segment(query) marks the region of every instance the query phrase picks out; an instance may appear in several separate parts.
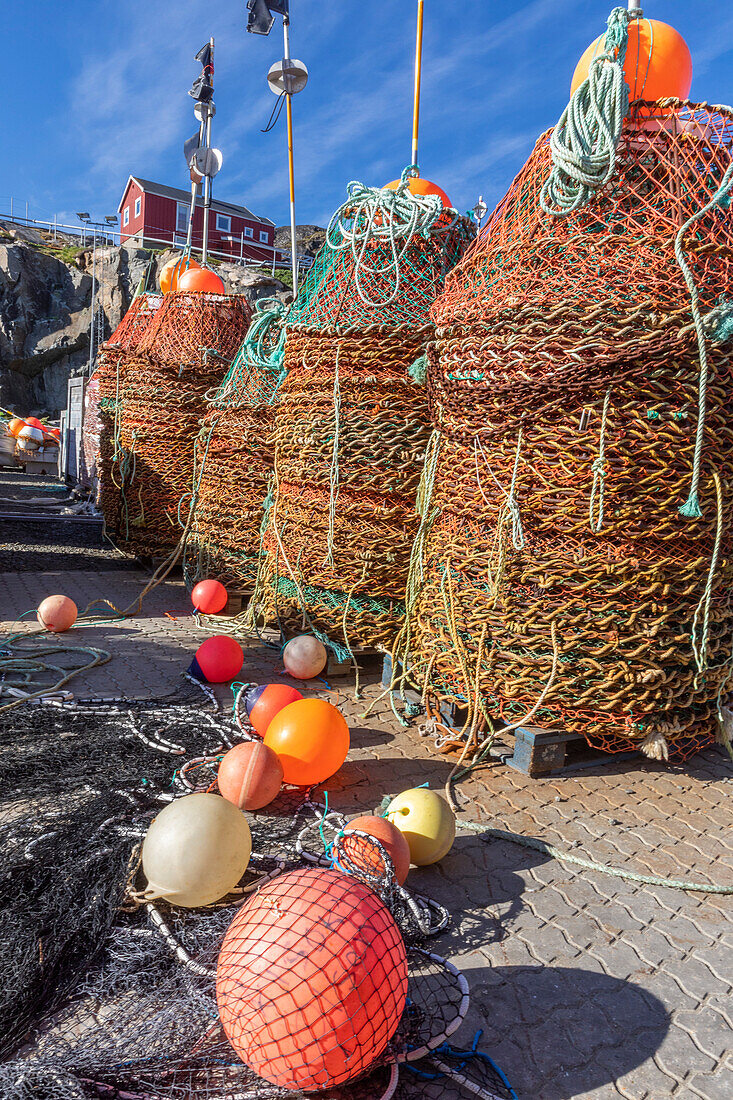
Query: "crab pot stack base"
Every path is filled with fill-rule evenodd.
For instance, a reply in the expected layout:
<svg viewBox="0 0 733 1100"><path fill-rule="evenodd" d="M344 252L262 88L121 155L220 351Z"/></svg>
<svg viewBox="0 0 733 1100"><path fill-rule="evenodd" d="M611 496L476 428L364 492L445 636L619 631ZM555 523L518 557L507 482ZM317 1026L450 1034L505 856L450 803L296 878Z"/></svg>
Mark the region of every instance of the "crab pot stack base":
<svg viewBox="0 0 733 1100"><path fill-rule="evenodd" d="M211 578L218 580L231 590L248 592L253 589L258 571L265 504L271 484L273 467L275 406L283 376L283 304L275 298L257 301L255 317L248 334L219 390L212 398L201 428L197 469L198 501L186 556L187 581L191 587L200 579Z"/></svg>
<svg viewBox="0 0 733 1100"><path fill-rule="evenodd" d="M121 550L152 557L168 553L178 545L194 493L194 448L205 409L205 393L220 382L244 336L252 313L245 298L214 295L177 293L168 295L146 330L136 356L126 358L122 372L111 475L101 497L108 532Z"/></svg>
<svg viewBox="0 0 733 1100"><path fill-rule="evenodd" d="M117 451L118 422L121 409L121 394L124 388L126 360L130 357L134 357L147 328L163 301L163 295L156 293L143 293L134 298L129 308L110 338L101 346L98 364L95 375L98 380L99 453L98 460L98 493L99 501L107 526L114 530L119 524L120 502L118 489L115 483L114 462Z"/></svg>
<svg viewBox="0 0 733 1100"><path fill-rule="evenodd" d="M538 198L552 166L546 134L433 308L437 338L428 373L435 433L424 475L425 513L401 653L420 687L428 676L431 692L479 710L498 725L514 722L580 731L593 745L613 751L637 747L656 759L682 759L716 737L717 716L729 693L733 625L731 360L733 228L725 195L694 221L716 195L732 158L733 116L723 107L635 105L624 126L615 176L585 208L562 219L544 214ZM700 393L700 353L691 311L690 292L675 254L675 238L684 225L679 244L699 296L709 366L699 489L701 517L679 514L690 493Z"/></svg>
<svg viewBox="0 0 733 1100"><path fill-rule="evenodd" d="M389 647L404 618L404 589L416 526L415 495L430 428L426 389L409 375L432 335L428 309L473 234L469 223L441 205L405 197L406 181L398 197L402 210L392 209L393 193L350 184L350 196L331 221L327 241L286 321L285 376L276 413L274 494L263 539L263 557L253 609L256 615L290 633L307 627L346 647Z"/></svg>
<svg viewBox="0 0 733 1100"><path fill-rule="evenodd" d="M291 333L285 346L287 376L282 388L275 438L277 454L276 490L264 543L268 619L277 617L288 630L299 630L303 605L317 628L355 644L386 645L394 638L404 613L404 583L416 526L414 502L430 428L425 390L410 380L408 370L422 351L431 330L343 335Z"/></svg>

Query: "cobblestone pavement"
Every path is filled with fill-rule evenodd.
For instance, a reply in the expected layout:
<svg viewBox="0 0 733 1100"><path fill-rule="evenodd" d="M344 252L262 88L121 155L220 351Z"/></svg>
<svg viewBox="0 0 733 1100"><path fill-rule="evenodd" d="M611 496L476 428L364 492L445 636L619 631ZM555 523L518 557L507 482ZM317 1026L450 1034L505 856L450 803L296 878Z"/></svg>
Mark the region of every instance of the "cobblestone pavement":
<svg viewBox="0 0 733 1100"><path fill-rule="evenodd" d="M451 854L437 867L411 871L409 885L446 903L453 915L453 926L435 945L468 974L473 1006L457 1041L469 1040L476 1027L484 1027L483 1045L507 1074L521 1100L729 1098L733 1096L732 1024L733 926L730 897L649 885L582 869L519 844L461 830ZM465 807L459 817L546 841L569 853L630 872L733 886L733 772L720 751L708 750L682 766L668 767L631 758L556 777L534 781L502 764L492 765L458 788ZM183 584L177 579L151 591L138 618L74 629L65 639L108 649L113 660L70 685L78 697L159 697L174 692L203 634L195 625ZM307 685L342 705L353 732L350 759L328 787L331 802L346 812L374 809L384 796L426 781L440 790L452 765L413 729L402 730L380 692L377 669L366 669L364 699L355 704L351 678ZM131 603L148 577L141 571L97 571L0 575L0 617L10 622L52 591L64 591L81 606L104 597L120 607ZM276 653L255 645L248 647L243 675L255 680L281 675Z"/></svg>

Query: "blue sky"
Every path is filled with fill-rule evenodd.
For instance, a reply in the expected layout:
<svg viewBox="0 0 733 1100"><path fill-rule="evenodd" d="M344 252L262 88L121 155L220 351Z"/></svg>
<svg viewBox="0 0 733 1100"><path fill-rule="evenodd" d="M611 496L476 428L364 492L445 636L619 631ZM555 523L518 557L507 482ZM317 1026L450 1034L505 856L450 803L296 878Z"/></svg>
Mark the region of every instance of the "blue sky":
<svg viewBox="0 0 733 1100"><path fill-rule="evenodd" d="M282 225L288 217L284 116L271 134L261 134L275 100L264 81L270 64L281 56L282 37L279 22L269 38L246 34L246 0L7 0L3 3L5 164L0 190L0 215L8 212L10 194L22 211L27 200L31 216L75 221L74 212L88 209L97 219L115 212L129 173L182 187L188 186L181 144L195 129L188 89L199 69L192 57L211 34L216 40L215 144L223 150L224 166L214 185L219 198L245 203ZM543 129L554 124L566 104L572 71L585 46L602 31L613 3L594 0L426 0L420 164L423 174L440 183L460 210L470 208L482 192L490 207L501 197ZM291 0L293 55L305 61L311 73L308 88L294 100L298 222L325 223L352 178L379 185L397 176L409 159L416 0ZM674 24L691 46L694 68L691 98L717 103L733 103L733 6L730 0L647 0L645 15Z"/></svg>

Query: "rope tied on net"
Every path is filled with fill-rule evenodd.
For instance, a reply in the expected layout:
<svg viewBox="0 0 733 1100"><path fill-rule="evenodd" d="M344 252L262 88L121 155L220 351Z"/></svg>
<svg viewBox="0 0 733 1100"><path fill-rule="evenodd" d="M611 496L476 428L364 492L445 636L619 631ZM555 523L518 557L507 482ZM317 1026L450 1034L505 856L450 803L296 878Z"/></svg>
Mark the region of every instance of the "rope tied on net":
<svg viewBox="0 0 733 1100"><path fill-rule="evenodd" d="M714 470L713 475L716 493L717 507L717 520L715 541L704 592L694 612L691 634L691 646L697 670L694 687L698 691L700 678L708 670L708 649L711 601L719 557L724 523L722 486L718 472ZM702 632L698 642L698 632L702 614Z"/></svg>
<svg viewBox="0 0 733 1100"><path fill-rule="evenodd" d="M545 213L559 217L566 217L584 207L609 180L615 171L617 149L624 121L629 109L629 91L623 69L628 43L628 27L630 20L641 16L641 11L630 11L620 6L613 9L608 18L603 52L591 61L587 77L575 91L551 135L550 145L553 167L540 193L540 204Z"/></svg>
<svg viewBox="0 0 733 1100"><path fill-rule="evenodd" d="M339 376L339 360L340 342L337 346L334 369L333 396L334 421L330 477L327 547L326 564L334 566L334 546L336 509L339 492L339 448L340 426L341 396Z"/></svg>
<svg viewBox="0 0 733 1100"><path fill-rule="evenodd" d="M416 195L409 190L409 180L414 175L419 175L418 165L409 165L402 173L400 182L396 190L369 187L358 181L351 181L348 186L348 197L335 212L327 228L326 246L334 252L350 248L354 262L354 282L357 293L364 304L374 308L387 306L396 300L401 291L402 265L415 237L419 235L427 238L445 210L438 195ZM380 276L387 285L393 280L391 292L388 297L376 300L368 296L363 283L363 276ZM370 264L367 259L371 247L376 260L382 260L381 266Z"/></svg>
<svg viewBox="0 0 733 1100"><path fill-rule="evenodd" d="M212 402L216 404L231 399L237 399L241 388L254 383L253 373L264 374L267 381L266 390L271 390L266 396L266 402L271 404L285 374L283 370L286 332L284 324L287 308L281 300L275 297L261 298L256 302L254 315L244 340Z"/></svg>
<svg viewBox="0 0 733 1100"><path fill-rule="evenodd" d="M589 519L591 531L596 534L600 532L603 526L605 480L607 473L607 461L605 457L605 436L608 411L612 390L610 386L605 395L600 433L598 454L591 467L593 478L589 507ZM598 496L598 509L597 518L594 520L594 510L596 495Z"/></svg>
<svg viewBox="0 0 733 1100"><path fill-rule="evenodd" d="M698 343L700 369L699 378L698 417L691 484L687 501L679 508L680 514L688 518L702 518L702 513L699 503L698 492L702 452L704 440L709 367L707 353L705 323L700 310L699 295L691 270L686 260L683 249L683 241L688 230L707 213L716 206L725 207L727 197L733 183L733 162L730 163L717 190L707 204L693 214L680 228L675 238L674 247L676 259L687 285L690 296L690 306ZM727 325L733 324L726 310L723 318Z"/></svg>

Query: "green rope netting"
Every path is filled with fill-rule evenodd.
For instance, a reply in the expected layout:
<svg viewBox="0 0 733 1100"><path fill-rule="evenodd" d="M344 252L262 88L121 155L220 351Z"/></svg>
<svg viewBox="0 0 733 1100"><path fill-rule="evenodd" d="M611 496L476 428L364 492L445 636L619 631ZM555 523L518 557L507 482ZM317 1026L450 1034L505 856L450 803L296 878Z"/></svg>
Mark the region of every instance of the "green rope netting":
<svg viewBox="0 0 733 1100"><path fill-rule="evenodd" d="M439 196L414 194L410 189L410 180L418 171L415 165L406 168L396 189L369 187L355 180L348 185L347 197L335 212L328 226L326 241L315 261L288 316L287 327L335 331L359 329L367 331L375 327L418 328L429 323L429 309L442 287L446 272L454 266L475 232L475 226L451 208L445 208Z"/></svg>
<svg viewBox="0 0 733 1100"><path fill-rule="evenodd" d="M279 299L274 297L257 300L254 316L244 341L220 387L210 398L211 404L217 407L236 407L272 404L286 373L284 369L285 328L286 305Z"/></svg>

